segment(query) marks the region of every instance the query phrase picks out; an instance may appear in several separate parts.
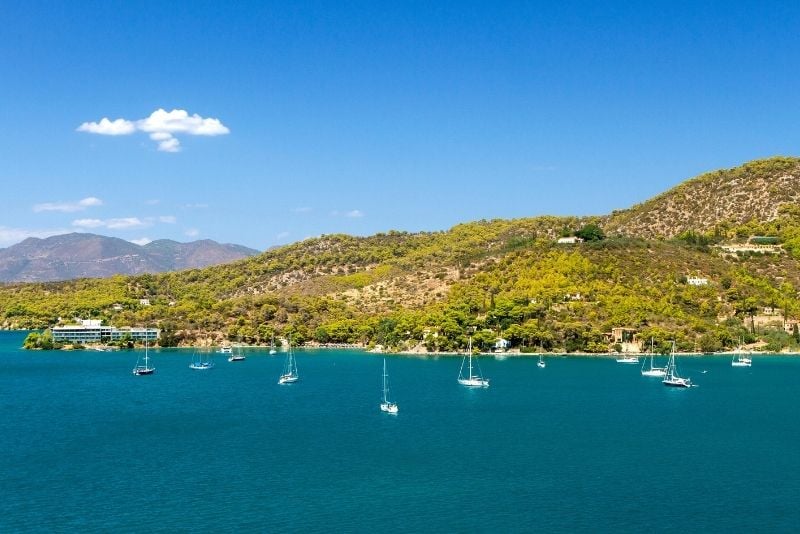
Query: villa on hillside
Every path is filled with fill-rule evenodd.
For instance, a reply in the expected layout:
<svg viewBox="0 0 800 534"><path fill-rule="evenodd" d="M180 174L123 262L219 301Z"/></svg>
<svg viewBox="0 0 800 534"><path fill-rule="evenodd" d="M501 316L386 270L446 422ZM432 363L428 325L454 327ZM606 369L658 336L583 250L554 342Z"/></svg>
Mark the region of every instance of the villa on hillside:
<svg viewBox="0 0 800 534"><path fill-rule="evenodd" d="M562 237L557 239L557 244L575 244L580 243L584 241L582 238L575 236L570 236L568 237Z"/></svg>
<svg viewBox="0 0 800 534"><path fill-rule="evenodd" d="M507 350L509 346L509 341L503 338L500 338L495 342L494 347L494 351L497 352L501 352Z"/></svg>
<svg viewBox="0 0 800 534"><path fill-rule="evenodd" d="M776 254L781 254L783 251L782 245L776 244L766 244L747 243L743 244L739 244L717 245L718 248L724 253L736 255L739 253L753 253Z"/></svg>
<svg viewBox="0 0 800 534"><path fill-rule="evenodd" d="M605 341L611 345L619 344L622 348L621 352L641 352L641 347L638 338L637 330L633 328L619 327L615 327L609 332L603 334Z"/></svg>
<svg viewBox="0 0 800 534"><path fill-rule="evenodd" d="M709 281L707 278L691 276L687 276L686 281L687 285L699 286L703 286L708 285Z"/></svg>
<svg viewBox="0 0 800 534"><path fill-rule="evenodd" d="M51 327L53 341L63 343L98 343L110 341L117 341L128 335L135 341L156 341L160 335L160 330L155 328L103 326L100 320L80 320L79 324L57 326Z"/></svg>
<svg viewBox="0 0 800 534"><path fill-rule="evenodd" d="M438 338L438 331L433 327L427 327L423 329L422 337L424 341L426 339L430 336L434 338Z"/></svg>
<svg viewBox="0 0 800 534"><path fill-rule="evenodd" d="M787 319L784 324L784 329L788 334L792 334L794 333L794 329L796 326L800 327L800 322L796 319Z"/></svg>

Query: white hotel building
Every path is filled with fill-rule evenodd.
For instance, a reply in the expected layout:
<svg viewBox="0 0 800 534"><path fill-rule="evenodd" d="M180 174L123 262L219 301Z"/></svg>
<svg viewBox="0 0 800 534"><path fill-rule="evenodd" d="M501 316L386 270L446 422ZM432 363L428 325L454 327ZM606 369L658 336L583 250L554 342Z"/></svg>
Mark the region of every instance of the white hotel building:
<svg viewBox="0 0 800 534"><path fill-rule="evenodd" d="M54 342L69 343L94 343L120 340L128 333L133 341L146 341L153 342L159 338L160 330L154 328L102 326L100 320L81 320L79 324L74 325L56 326L51 329Z"/></svg>

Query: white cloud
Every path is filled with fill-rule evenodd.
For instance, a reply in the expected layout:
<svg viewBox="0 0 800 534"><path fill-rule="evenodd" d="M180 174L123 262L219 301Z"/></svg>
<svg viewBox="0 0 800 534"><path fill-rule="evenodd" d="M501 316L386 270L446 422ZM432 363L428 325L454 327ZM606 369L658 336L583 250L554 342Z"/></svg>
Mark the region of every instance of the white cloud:
<svg viewBox="0 0 800 534"><path fill-rule="evenodd" d="M85 122L78 127L78 131L103 135L122 135L129 134L139 131L148 133L150 138L158 143L158 150L166 152L180 152L180 142L174 134L182 134L200 136L215 136L229 134L230 130L217 118L204 118L196 114L189 115L187 111L179 109L174 109L168 112L163 109L157 109L149 117L133 121L118 119L114 121L104 118L97 122Z"/></svg>
<svg viewBox="0 0 800 534"><path fill-rule="evenodd" d="M203 118L196 114L189 116L188 112L184 110L174 109L168 112L163 109L158 109L147 118L136 121L136 125L139 130L157 135L180 133L186 133L192 135L214 136L227 134L231 131L216 118Z"/></svg>
<svg viewBox="0 0 800 534"><path fill-rule="evenodd" d="M136 217L129 217L125 218L118 218L110 219L106 220L106 227L110 229L121 229L136 228L140 227L147 226L147 224Z"/></svg>
<svg viewBox="0 0 800 534"><path fill-rule="evenodd" d="M196 237L200 234L199 230L195 228L190 228L192 229L188 229L185 231L185 235L189 237Z"/></svg>
<svg viewBox="0 0 800 534"><path fill-rule="evenodd" d="M143 246L153 241L151 239L147 237L142 237L142 238L130 240L130 242L131 242L138 245Z"/></svg>
<svg viewBox="0 0 800 534"><path fill-rule="evenodd" d="M105 221L98 219L80 219L72 221L73 226L81 228L96 228L105 226Z"/></svg>
<svg viewBox="0 0 800 534"><path fill-rule="evenodd" d="M30 237L43 238L70 232L72 230L64 229L31 229L9 228L4 226L0 226L0 246L4 247L12 245Z"/></svg>
<svg viewBox="0 0 800 534"><path fill-rule="evenodd" d="M287 231L285 231L278 233L276 236L276 238L280 240L285 238L289 236L291 234Z"/></svg>
<svg viewBox="0 0 800 534"><path fill-rule="evenodd" d="M77 219L72 222L73 227L86 229L105 228L113 230L123 230L137 228L144 228L153 226L155 223L174 224L177 222L177 217L170 215L164 215L156 217L147 217L143 218L135 217L125 217L104 219L90 218Z"/></svg>
<svg viewBox="0 0 800 534"><path fill-rule="evenodd" d="M157 205L161 202L160 199L150 199L145 202L146 205Z"/></svg>
<svg viewBox="0 0 800 534"><path fill-rule="evenodd" d="M342 212L338 210L332 210L329 214L334 217L342 216L350 218L359 218L364 217L365 213L360 210L354 209L348 211Z"/></svg>
<svg viewBox="0 0 800 534"><path fill-rule="evenodd" d="M34 212L52 211L65 212L73 212L82 211L89 207L98 206L102 205L104 203L99 198L93 197L88 197L75 202L52 202L36 204L32 207Z"/></svg>
<svg viewBox="0 0 800 534"><path fill-rule="evenodd" d="M193 203L189 204L185 204L183 207L185 209L205 209L209 207L209 204L205 203Z"/></svg>
<svg viewBox="0 0 800 534"><path fill-rule="evenodd" d="M151 133L149 137L153 140L156 141L162 141L172 139L172 134L167 132L154 132L156 133Z"/></svg>
<svg viewBox="0 0 800 534"><path fill-rule="evenodd" d="M180 143L178 139L171 137L167 139L160 141L158 146L158 150L166 152L180 152Z"/></svg>
<svg viewBox="0 0 800 534"><path fill-rule="evenodd" d="M76 227L88 229L99 228L120 229L142 228L150 225L136 217L127 217L125 218L114 218L102 220L100 219L78 219L73 221L72 225Z"/></svg>
<svg viewBox="0 0 800 534"><path fill-rule="evenodd" d="M114 136L131 134L136 131L136 126L133 122L121 118L112 121L107 118L103 118L98 122L83 122L77 129L77 131L97 134L102 135L110 135Z"/></svg>

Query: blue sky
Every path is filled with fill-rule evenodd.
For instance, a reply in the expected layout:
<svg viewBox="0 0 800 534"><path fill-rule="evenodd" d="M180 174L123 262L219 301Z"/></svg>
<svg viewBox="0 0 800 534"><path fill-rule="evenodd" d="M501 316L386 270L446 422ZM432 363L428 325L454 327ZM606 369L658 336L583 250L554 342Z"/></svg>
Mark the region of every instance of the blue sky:
<svg viewBox="0 0 800 534"><path fill-rule="evenodd" d="M798 155L800 8L789 2L310 2L103 2L4 2L0 8L0 177L3 188L0 248L30 237L84 230L131 240L208 238L262 249L326 233L370 234L390 230L439 230L470 220L544 215L602 214L640 202L699 173L773 155Z"/></svg>

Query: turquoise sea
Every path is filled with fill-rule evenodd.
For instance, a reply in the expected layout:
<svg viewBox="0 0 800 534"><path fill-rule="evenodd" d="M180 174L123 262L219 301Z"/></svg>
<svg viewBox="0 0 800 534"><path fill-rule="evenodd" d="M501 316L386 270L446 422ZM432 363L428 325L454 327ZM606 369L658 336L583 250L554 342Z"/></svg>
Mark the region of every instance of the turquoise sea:
<svg viewBox="0 0 800 534"><path fill-rule="evenodd" d="M26 352L19 349L25 333L3 331L0 335L0 531L143 531L464 532L643 532L796 532L800 523L800 358L757 356L752 368L732 368L728 357L679 358L679 368L700 386L689 390L670 389L639 375L639 368L600 358L547 358L547 369L538 369L535 358L479 359L493 386L484 390L467 390L456 383L460 359L387 357L392 393L401 410L397 417L380 412L382 357L353 351L297 351L301 383L278 386L284 356L251 349L245 362L231 364L218 355L212 371L190 371L191 351L151 351L156 375L133 377L136 352Z"/></svg>

